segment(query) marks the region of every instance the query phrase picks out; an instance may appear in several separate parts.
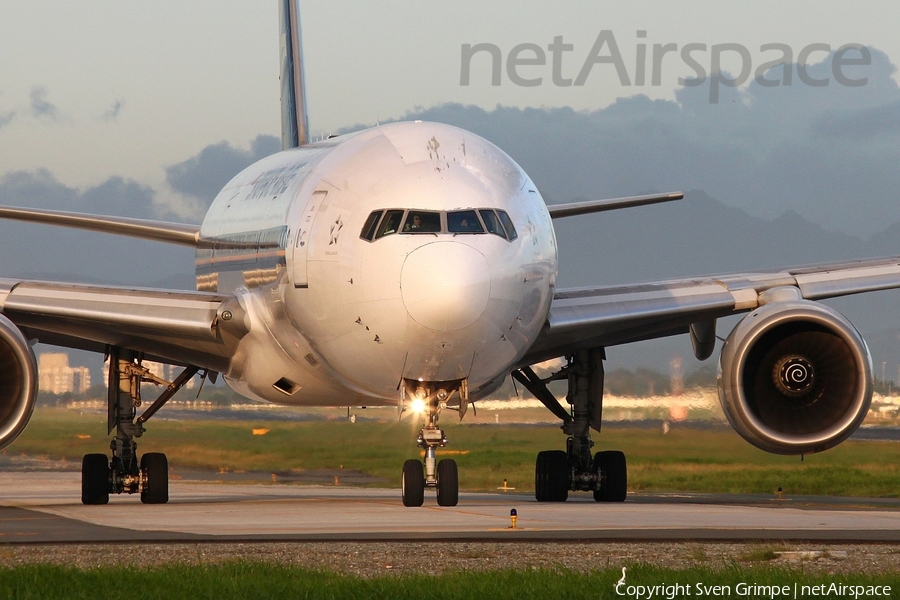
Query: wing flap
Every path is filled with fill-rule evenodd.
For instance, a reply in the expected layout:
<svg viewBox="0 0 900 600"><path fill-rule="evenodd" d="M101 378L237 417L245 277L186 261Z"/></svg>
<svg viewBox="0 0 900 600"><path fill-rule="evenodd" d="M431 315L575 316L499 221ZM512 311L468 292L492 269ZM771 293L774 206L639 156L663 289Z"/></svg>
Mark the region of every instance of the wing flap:
<svg viewBox="0 0 900 600"><path fill-rule="evenodd" d="M72 285L24 283L13 288L2 305L4 313L39 316L49 320L77 320L108 327L133 327L156 331L165 331L167 335L202 338L212 338L217 308L225 299L215 294L209 299L197 299L191 294L174 293L144 290L116 290L105 288Z"/></svg>
<svg viewBox="0 0 900 600"><path fill-rule="evenodd" d="M91 286L45 282L19 282L0 279L0 310L31 337L53 344L94 349L99 346L112 345L128 348L175 362L221 371L228 363L236 342L247 331L242 319L244 312L235 296L198 292L176 292L161 290ZM227 309L232 318L225 325L220 317Z"/></svg>

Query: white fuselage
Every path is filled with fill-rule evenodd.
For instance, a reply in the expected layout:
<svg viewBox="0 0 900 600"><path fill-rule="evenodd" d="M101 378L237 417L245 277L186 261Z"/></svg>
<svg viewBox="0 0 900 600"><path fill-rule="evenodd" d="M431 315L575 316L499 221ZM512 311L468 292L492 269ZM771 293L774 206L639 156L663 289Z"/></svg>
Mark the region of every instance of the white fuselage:
<svg viewBox="0 0 900 600"><path fill-rule="evenodd" d="M402 379L435 382L465 379L473 399L493 391L533 343L546 320L557 273L556 243L550 216L534 184L513 160L489 142L461 129L434 123L404 122L379 127L272 155L243 170L217 195L202 225L201 236L208 247L197 250L197 289L224 292L239 290L251 331L242 340L225 378L240 393L279 403L305 405L396 404Z"/></svg>

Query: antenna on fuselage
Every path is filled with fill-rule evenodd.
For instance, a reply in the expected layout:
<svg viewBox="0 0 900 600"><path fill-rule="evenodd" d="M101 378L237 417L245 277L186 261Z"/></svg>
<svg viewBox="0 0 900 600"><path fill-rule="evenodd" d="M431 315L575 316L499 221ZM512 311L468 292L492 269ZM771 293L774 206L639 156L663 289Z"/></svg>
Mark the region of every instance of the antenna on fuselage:
<svg viewBox="0 0 900 600"><path fill-rule="evenodd" d="M302 42L299 13L299 0L279 0L280 23L281 77L282 149L295 148L310 143L306 101L304 71L302 57Z"/></svg>

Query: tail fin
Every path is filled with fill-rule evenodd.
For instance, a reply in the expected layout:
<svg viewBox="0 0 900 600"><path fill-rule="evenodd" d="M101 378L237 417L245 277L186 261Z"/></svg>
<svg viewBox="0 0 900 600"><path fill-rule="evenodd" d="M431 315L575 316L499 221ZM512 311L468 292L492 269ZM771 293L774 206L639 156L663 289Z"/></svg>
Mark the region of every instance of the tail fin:
<svg viewBox="0 0 900 600"><path fill-rule="evenodd" d="M309 144L309 135L302 53L302 44L299 14L299 0L280 0L281 66L282 149L287 149Z"/></svg>

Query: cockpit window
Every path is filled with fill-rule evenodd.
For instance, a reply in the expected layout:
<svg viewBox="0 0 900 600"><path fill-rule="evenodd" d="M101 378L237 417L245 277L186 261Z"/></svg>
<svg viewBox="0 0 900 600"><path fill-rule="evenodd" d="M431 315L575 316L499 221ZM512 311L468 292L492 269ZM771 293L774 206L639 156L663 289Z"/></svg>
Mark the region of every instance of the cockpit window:
<svg viewBox="0 0 900 600"><path fill-rule="evenodd" d="M502 210L498 210L497 212L502 223L507 232L507 236L510 241L515 240L518 236L515 228L512 221L507 212Z"/></svg>
<svg viewBox="0 0 900 600"><path fill-rule="evenodd" d="M382 210L376 210L371 213L364 224L360 237L369 241L374 239L376 228L380 218L384 211Z"/></svg>
<svg viewBox="0 0 900 600"><path fill-rule="evenodd" d="M492 210L482 209L479 212L483 220L488 232L506 238L504 230L496 214Z"/></svg>
<svg viewBox="0 0 900 600"><path fill-rule="evenodd" d="M447 217L448 231L451 233L484 233L484 229L474 210L466 210L464 211L456 211L448 212Z"/></svg>
<svg viewBox="0 0 900 600"><path fill-rule="evenodd" d="M379 209L371 212L367 218L360 233L360 238L371 242L395 233L412 234L422 233L427 234L481 234L490 233L511 241L517 239L517 232L508 213L502 210L487 208L471 208L445 212L401 209Z"/></svg>
<svg viewBox="0 0 900 600"><path fill-rule="evenodd" d="M374 238L378 239L387 235L397 233L404 211L402 210L387 210Z"/></svg>
<svg viewBox="0 0 900 600"><path fill-rule="evenodd" d="M440 212L414 211L409 211L405 220L402 233L440 233L442 229L441 226Z"/></svg>

